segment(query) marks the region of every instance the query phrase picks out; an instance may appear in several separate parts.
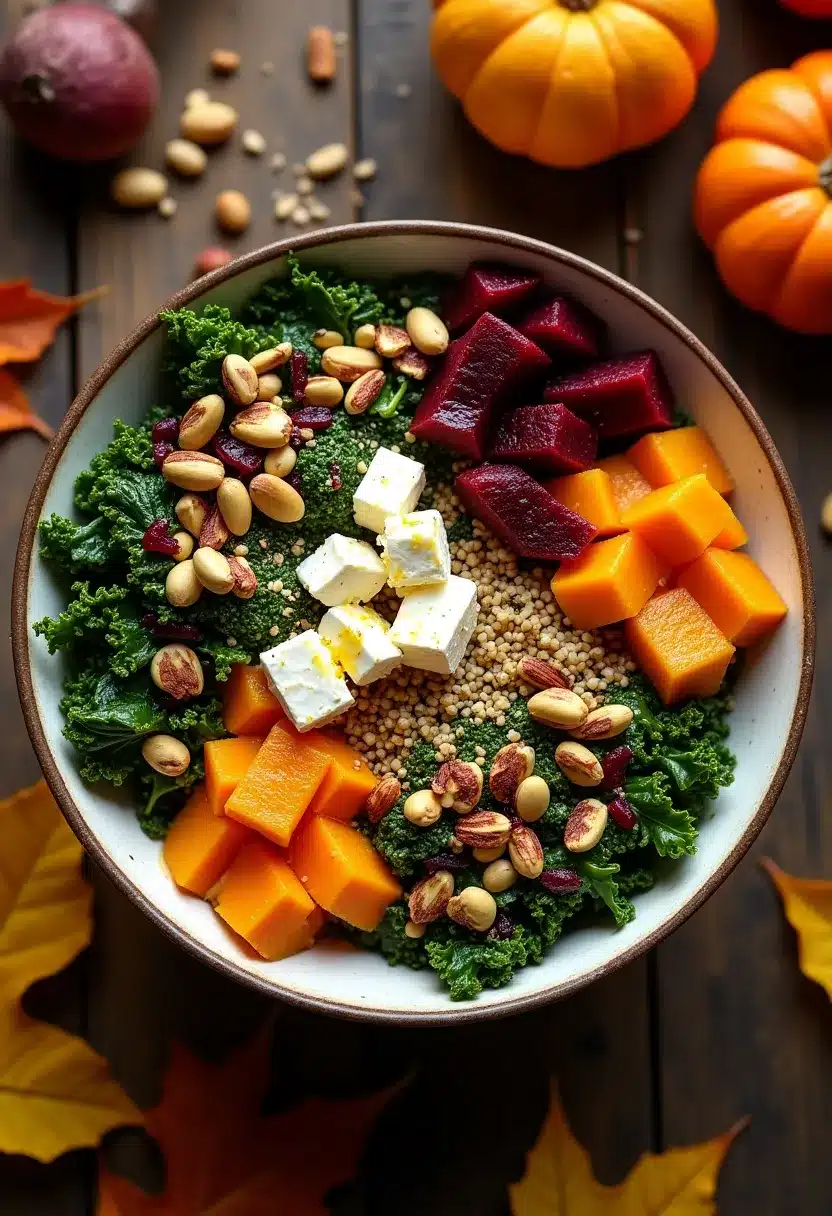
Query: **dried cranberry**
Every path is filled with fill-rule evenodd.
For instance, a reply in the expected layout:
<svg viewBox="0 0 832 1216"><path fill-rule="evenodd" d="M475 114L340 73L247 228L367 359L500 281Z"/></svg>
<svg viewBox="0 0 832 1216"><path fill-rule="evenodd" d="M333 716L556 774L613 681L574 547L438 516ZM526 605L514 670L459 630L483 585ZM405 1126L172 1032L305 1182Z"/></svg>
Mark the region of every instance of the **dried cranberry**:
<svg viewBox="0 0 832 1216"><path fill-rule="evenodd" d="M289 443L293 450L298 451L303 447L305 441L304 440L300 433L300 428L294 425L290 438Z"/></svg>
<svg viewBox="0 0 832 1216"><path fill-rule="evenodd" d="M149 612L142 616L141 624L144 628L149 629L154 637L167 639L198 642L202 640L202 632L197 626L190 624L170 622L159 622L157 613Z"/></svg>
<svg viewBox="0 0 832 1216"><path fill-rule="evenodd" d="M550 892L554 894L573 892L581 888L581 877L575 872L565 868L552 868L543 871L540 877L541 884Z"/></svg>
<svg viewBox="0 0 832 1216"><path fill-rule="evenodd" d="M175 556L178 551L178 543L169 533L169 525L166 519L155 519L142 536L142 548L146 551Z"/></svg>
<svg viewBox="0 0 832 1216"><path fill-rule="evenodd" d="M617 790L615 798L608 804L608 812L610 817L617 826L623 830L629 831L635 827L638 821L636 813L626 798L622 790Z"/></svg>
<svg viewBox="0 0 832 1216"><path fill-rule="evenodd" d="M446 870L450 872L461 872L467 869L470 864L468 860L461 856L453 855L438 855L434 857L426 859L423 863L425 869L429 874L433 874L441 870Z"/></svg>
<svg viewBox="0 0 832 1216"><path fill-rule="evenodd" d="M297 427L320 431L327 429L333 423L333 414L331 409L323 406L308 406L308 405L294 411L292 415L293 424Z"/></svg>
<svg viewBox="0 0 832 1216"><path fill-rule="evenodd" d="M604 775L601 784L602 788L612 790L618 788L623 784L629 764L634 756L632 750L626 746L619 746L602 758L601 763Z"/></svg>
<svg viewBox="0 0 832 1216"><path fill-rule="evenodd" d="M308 357L304 352L297 350L292 353L290 364L293 401L300 403L304 400L308 379Z"/></svg>
<svg viewBox="0 0 832 1216"><path fill-rule="evenodd" d="M514 930L514 923L506 912L500 909L497 913L493 924L487 935L488 939L493 940L506 940L511 938Z"/></svg>
<svg viewBox="0 0 832 1216"><path fill-rule="evenodd" d="M167 456L171 454L175 449L173 444L166 441L154 442L152 447L154 461L160 470Z"/></svg>
<svg viewBox="0 0 832 1216"><path fill-rule="evenodd" d="M178 438L180 427L179 419L169 417L158 422L153 425L151 434L153 443L157 443L166 442L175 443Z"/></svg>
<svg viewBox="0 0 832 1216"><path fill-rule="evenodd" d="M329 467L331 486L334 491L339 491L343 485L340 466L336 461L331 461Z"/></svg>
<svg viewBox="0 0 832 1216"><path fill-rule="evenodd" d="M515 814L508 815L511 830L514 831L515 829L527 826L522 818Z"/></svg>
<svg viewBox="0 0 832 1216"><path fill-rule="evenodd" d="M241 477L250 478L261 470L265 457L265 451L236 438L226 431L219 431L212 440L211 447L214 455Z"/></svg>
<svg viewBox="0 0 832 1216"><path fill-rule="evenodd" d="M299 493L302 493L303 487L303 480L300 471L295 468L283 479Z"/></svg>
<svg viewBox="0 0 832 1216"><path fill-rule="evenodd" d="M152 629L158 622L158 617L156 613L152 612L148 612L142 616L140 622L142 626L147 629Z"/></svg>

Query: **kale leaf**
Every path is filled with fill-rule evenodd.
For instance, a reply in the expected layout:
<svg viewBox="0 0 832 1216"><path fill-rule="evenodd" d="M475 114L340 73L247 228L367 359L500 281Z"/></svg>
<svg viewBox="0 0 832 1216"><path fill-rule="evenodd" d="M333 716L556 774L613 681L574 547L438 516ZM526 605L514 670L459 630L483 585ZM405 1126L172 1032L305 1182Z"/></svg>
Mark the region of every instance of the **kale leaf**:
<svg viewBox="0 0 832 1216"><path fill-rule="evenodd" d="M140 760L141 744L146 737L165 729L167 717L151 695L147 680L122 681L111 674L88 670L83 674L66 682L63 697L59 706L66 719L63 733L80 753L82 779L91 782L105 779L118 786L132 775Z"/></svg>
<svg viewBox="0 0 832 1216"><path fill-rule="evenodd" d="M374 845L397 875L411 875L428 858L449 852L454 816L445 813L433 827L416 829L405 818L402 810L404 798L380 821L373 840Z"/></svg>
<svg viewBox="0 0 832 1216"><path fill-rule="evenodd" d="M384 316L384 305L371 284L365 281L352 281L344 283L339 272L331 270L317 270L303 271L295 257L289 257L291 286L300 294L306 309L318 327L333 330L342 334L350 342L354 330L364 324L377 324Z"/></svg>
<svg viewBox="0 0 832 1216"><path fill-rule="evenodd" d="M692 855L696 850L697 825L686 808L675 807L670 796L670 781L661 771L627 779L625 793L650 841L662 857L678 858L684 855Z"/></svg>
<svg viewBox="0 0 832 1216"><path fill-rule="evenodd" d="M167 342L164 365L164 375L173 390L187 403L217 390L220 383L222 362L229 353L239 354L246 358L253 356L263 345L262 337L256 330L233 318L229 309L220 305L209 304L199 313L186 309L164 312L160 315L167 328Z"/></svg>
<svg viewBox="0 0 832 1216"><path fill-rule="evenodd" d="M106 568L113 559L113 550L106 521L100 515L87 522L79 524L53 513L49 518L41 521L39 525L40 556L55 567L71 574L98 572Z"/></svg>
<svg viewBox="0 0 832 1216"><path fill-rule="evenodd" d="M579 861L577 867L587 892L592 898L602 901L612 913L618 927L622 927L635 917L635 907L621 892L616 877L620 869L616 863L600 864L588 857Z"/></svg>

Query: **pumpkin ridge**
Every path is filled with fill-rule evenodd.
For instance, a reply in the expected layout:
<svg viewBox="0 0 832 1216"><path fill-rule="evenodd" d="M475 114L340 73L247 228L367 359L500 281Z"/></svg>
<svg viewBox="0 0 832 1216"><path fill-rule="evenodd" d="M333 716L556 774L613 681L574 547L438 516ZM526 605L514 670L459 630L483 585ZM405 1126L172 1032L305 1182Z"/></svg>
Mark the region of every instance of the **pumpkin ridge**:
<svg viewBox="0 0 832 1216"><path fill-rule="evenodd" d="M803 239L795 250L788 267L782 279L779 290L770 309L771 315L776 319L778 315L784 311L783 306L787 291L791 292L793 275L799 266L803 252L820 226L823 225L826 213L829 209L828 205L818 215L810 227ZM832 160L832 156L828 159Z"/></svg>
<svg viewBox="0 0 832 1216"><path fill-rule="evenodd" d="M598 39L611 73L614 84L613 93L615 104L615 146L620 147L622 139L621 103L618 74L609 49L602 24L597 19L600 14L590 13L589 17L597 33Z"/></svg>
<svg viewBox="0 0 832 1216"><path fill-rule="evenodd" d="M569 13L563 28L563 35L560 41L551 69L549 87L545 96L536 128L529 143L529 153L533 158L546 120L550 97L555 89L559 75L562 55L564 54L568 41L569 30L574 18L578 16L586 16L590 23L595 27L595 23L592 13L588 11L581 13L569 9L567 4L560 4L560 0L555 0L560 6L566 9ZM596 31L603 51L607 55L606 48L600 33ZM616 134L618 130L618 103L616 95Z"/></svg>

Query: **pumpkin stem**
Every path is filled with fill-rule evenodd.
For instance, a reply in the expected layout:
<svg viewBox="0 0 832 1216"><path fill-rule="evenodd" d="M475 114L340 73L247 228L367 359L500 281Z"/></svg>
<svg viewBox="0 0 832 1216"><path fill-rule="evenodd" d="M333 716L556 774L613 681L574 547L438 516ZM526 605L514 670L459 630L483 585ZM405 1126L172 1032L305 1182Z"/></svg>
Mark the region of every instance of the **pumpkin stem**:
<svg viewBox="0 0 832 1216"><path fill-rule="evenodd" d="M832 155L821 163L818 170L819 183L829 196L832 197Z"/></svg>
<svg viewBox="0 0 832 1216"><path fill-rule="evenodd" d="M589 12L595 5L598 0L558 0L561 6L572 12Z"/></svg>

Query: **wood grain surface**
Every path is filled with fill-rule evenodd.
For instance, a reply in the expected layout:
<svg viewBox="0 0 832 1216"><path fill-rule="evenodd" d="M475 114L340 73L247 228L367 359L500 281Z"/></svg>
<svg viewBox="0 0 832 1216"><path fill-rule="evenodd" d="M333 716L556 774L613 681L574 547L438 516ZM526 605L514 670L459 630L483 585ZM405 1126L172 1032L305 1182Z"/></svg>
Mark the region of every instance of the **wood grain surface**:
<svg viewBox="0 0 832 1216"><path fill-rule="evenodd" d="M319 191L337 223L352 218L449 218L525 232L575 251L630 278L677 314L722 358L764 416L793 477L807 518L816 566L821 647L814 705L802 750L778 810L752 853L702 911L653 955L559 1006L503 1022L454 1030L397 1031L280 1010L283 1041L292 1045L275 1065L275 1095L358 1092L410 1072L414 1083L383 1120L369 1146L366 1174L335 1205L338 1212L497 1216L506 1211L505 1184L517 1175L543 1112L548 1074L558 1073L570 1119L605 1182L619 1179L641 1151L710 1137L747 1113L753 1121L723 1171L720 1211L726 1216L828 1216L832 1161L826 1147L832 1119L832 1020L825 997L798 974L794 942L757 860L765 852L796 873L832 875L832 830L828 826L830 750L824 729L830 698L823 641L832 603L830 555L815 526L821 500L831 487L828 340L795 339L743 310L725 295L690 226L690 188L720 105L743 77L823 44L831 28L802 22L769 0L721 0L721 44L690 119L658 147L582 173L556 173L500 154L475 134L432 74L427 47L429 12L424 0L326 0L274 5L273 0L198 0L165 6L154 46L165 79L161 112L132 162L158 164L189 89L200 85L238 106L242 126L259 129L269 142L266 160L244 157L236 143L211 154L209 171L199 182L172 185L179 207L174 220L117 215L106 202L107 169L78 175L24 151L0 128L0 188L5 203L0 235L2 277L30 273L40 287L67 292L109 282L113 294L69 326L28 383L38 409L54 423L81 380L128 330L190 276L195 253L218 239L212 219L213 197L226 186L244 189L252 200L256 222L232 248L251 249L285 232L272 218L272 191L291 188L292 173L271 174L267 155L281 149L291 164L320 144L340 140L380 164L359 208L346 175ZM210 1056L220 1054L264 1016L269 1003L221 978L172 947L103 877L96 875L97 923L94 947L75 967L34 995L38 1013L87 1034L138 1102L154 1101L169 1042L179 1036ZM93 1162L78 1153L49 1168L0 1157L0 1212L5 1216L80 1216L93 1210ZM0 544L10 571L20 517L42 449L34 436L17 436L0 444L0 474L6 497ZM3 794L32 779L37 771L19 718L9 655L1 666ZM313 22L347 33L333 89L311 89L303 73L304 33ZM159 1183L159 1163L137 1132L110 1136L107 1153L134 1176ZM240 75L219 82L206 72L212 47L231 46L244 56ZM0 3L0 33L14 25L21 4Z"/></svg>

